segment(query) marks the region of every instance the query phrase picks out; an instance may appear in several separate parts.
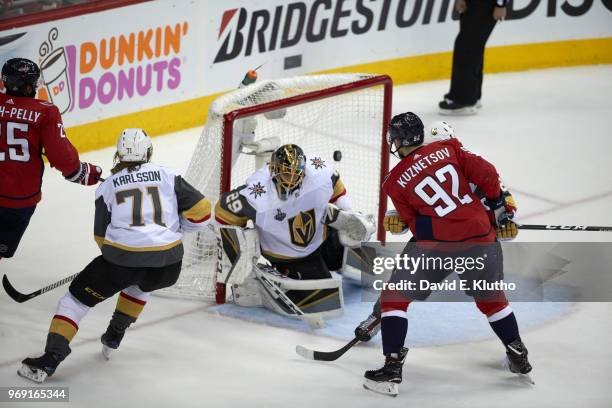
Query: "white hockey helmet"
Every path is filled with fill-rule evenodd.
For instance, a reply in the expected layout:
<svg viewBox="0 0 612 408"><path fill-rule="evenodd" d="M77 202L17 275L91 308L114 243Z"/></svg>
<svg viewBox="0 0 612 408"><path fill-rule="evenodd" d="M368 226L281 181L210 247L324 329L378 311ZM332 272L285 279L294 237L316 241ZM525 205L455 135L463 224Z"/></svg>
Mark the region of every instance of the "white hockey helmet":
<svg viewBox="0 0 612 408"><path fill-rule="evenodd" d="M142 128L127 128L122 131L117 143L117 159L122 162L148 162L152 155L153 148L151 139Z"/></svg>

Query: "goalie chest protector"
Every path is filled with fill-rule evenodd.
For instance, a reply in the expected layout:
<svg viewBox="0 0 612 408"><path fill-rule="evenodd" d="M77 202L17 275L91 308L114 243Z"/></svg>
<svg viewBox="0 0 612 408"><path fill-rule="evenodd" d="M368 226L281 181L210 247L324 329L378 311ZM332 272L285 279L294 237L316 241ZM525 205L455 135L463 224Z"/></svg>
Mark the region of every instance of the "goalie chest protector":
<svg viewBox="0 0 612 408"><path fill-rule="evenodd" d="M268 166L262 167L247 179L246 187L241 190L240 194L244 196L256 212L256 226L259 236L262 251L267 257L277 260L283 260L301 258L309 255L317 249L325 239L326 227L322 222L329 202L333 195L333 184L332 177L335 173L334 169L318 156L308 160L305 170L305 174L301 187L293 192L285 201L280 199L270 173Z"/></svg>

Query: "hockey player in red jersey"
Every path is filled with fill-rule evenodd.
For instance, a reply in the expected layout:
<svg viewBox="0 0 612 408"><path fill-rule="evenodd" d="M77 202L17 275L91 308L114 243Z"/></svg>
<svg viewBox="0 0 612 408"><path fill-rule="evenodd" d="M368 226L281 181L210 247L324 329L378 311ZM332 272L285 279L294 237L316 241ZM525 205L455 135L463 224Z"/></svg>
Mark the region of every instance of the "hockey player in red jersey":
<svg viewBox="0 0 612 408"><path fill-rule="evenodd" d="M494 166L483 158L469 151L454 137L424 145L424 127L419 117L410 111L393 117L389 126L388 141L391 152L402 160L389 174L383 185L383 192L391 198L396 210L388 212L384 220L384 228L391 233L413 232L413 240L420 246L441 247L460 246L469 250L484 248L490 252L486 267L490 272L498 275L502 273L501 250L497 239L514 239L518 231L513 219L516 208L511 194L500 187L499 176ZM407 294L388 291L383 291L381 298L381 330L385 363L381 369L366 371L364 387L384 394L397 395L397 386L402 380L402 367L408 350L404 345L408 327L407 308L412 300L425 300L430 292L417 291ZM493 330L505 346L510 371L524 375L531 371L526 348L522 342L516 320L503 291L487 292L487 298L472 294L479 310L486 315ZM451 272L415 270L410 272L410 276L441 280ZM474 185L485 198L486 209L469 184ZM405 251L410 247L414 248L415 244L407 244ZM394 276L401 272L395 269Z"/></svg>
<svg viewBox="0 0 612 408"><path fill-rule="evenodd" d="M6 94L0 94L0 258L9 258L13 256L38 202L41 198L41 189L44 167L42 155L46 156L52 166L58 169L68 181L86 185L97 184L102 171L100 167L80 161L78 153L66 136L58 108L50 102L35 99L37 86L40 76L40 69L34 62L21 58L7 60L2 69L2 80L6 89Z"/></svg>

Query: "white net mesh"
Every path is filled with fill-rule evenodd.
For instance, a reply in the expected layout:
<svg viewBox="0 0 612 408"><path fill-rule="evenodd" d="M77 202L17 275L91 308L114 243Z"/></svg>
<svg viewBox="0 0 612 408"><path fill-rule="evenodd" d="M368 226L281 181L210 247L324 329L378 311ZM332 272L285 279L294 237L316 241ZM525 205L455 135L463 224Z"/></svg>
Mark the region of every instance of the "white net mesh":
<svg viewBox="0 0 612 408"><path fill-rule="evenodd" d="M286 111L282 118L269 118L275 115L254 112L257 120L255 140L276 136L280 138L281 144L296 143L302 148L308 158L319 156L325 159L327 164L337 169L353 201L353 208L362 212L377 215L379 201L381 157L383 126L384 88L381 84L359 89L363 82L374 76L358 74L339 74L335 75L321 75L262 81L223 95L213 102L209 110L208 119L185 176L187 181L201 191L214 204L219 198L223 156L232 152L231 146L224 146L224 115L242 108L261 105L272 100L282 100L299 95L307 95L306 99L313 99L293 106L283 107ZM187 235L184 240L185 253L181 275L176 285L163 291L166 295L215 300L216 238L212 230ZM242 185L248 176L255 171L255 156L239 153L231 169L230 178L231 189ZM342 159L338 162L332 160L336 151L341 151ZM331 90L331 94L321 98L321 90Z"/></svg>

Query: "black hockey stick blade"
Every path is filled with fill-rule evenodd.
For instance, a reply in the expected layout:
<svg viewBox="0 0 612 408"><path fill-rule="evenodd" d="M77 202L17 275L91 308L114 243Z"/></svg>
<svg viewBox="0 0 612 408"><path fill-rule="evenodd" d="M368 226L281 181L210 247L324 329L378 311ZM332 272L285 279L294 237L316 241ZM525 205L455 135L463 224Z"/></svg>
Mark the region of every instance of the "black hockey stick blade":
<svg viewBox="0 0 612 408"><path fill-rule="evenodd" d="M37 291L26 295L19 292L12 286L8 279L6 275L3 275L2 282L4 289L9 296L18 303L22 303L38 295Z"/></svg>
<svg viewBox="0 0 612 408"><path fill-rule="evenodd" d="M76 273L54 283L44 287L38 290L28 294L24 294L16 290L11 284L8 279L6 275L3 275L2 283L5 290L8 295L14 300L19 303L22 303L49 291L65 284L72 281L80 273Z"/></svg>
<svg viewBox="0 0 612 408"><path fill-rule="evenodd" d="M337 350L329 352L318 351L309 349L300 345L296 345L296 353L304 358L319 361L335 361L347 352L351 348L359 342L359 338L355 337L351 341L341 348Z"/></svg>

